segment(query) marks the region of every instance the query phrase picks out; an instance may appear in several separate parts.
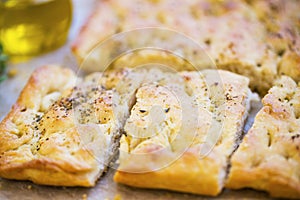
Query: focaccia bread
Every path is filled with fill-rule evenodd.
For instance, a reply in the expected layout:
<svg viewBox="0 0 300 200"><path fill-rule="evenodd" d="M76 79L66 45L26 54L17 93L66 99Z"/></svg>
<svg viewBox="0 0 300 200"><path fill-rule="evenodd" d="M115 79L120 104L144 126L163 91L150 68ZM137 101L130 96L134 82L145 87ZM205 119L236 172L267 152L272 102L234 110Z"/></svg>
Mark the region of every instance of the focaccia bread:
<svg viewBox="0 0 300 200"><path fill-rule="evenodd" d="M298 81L300 72L299 64L300 54L295 48L299 44L299 31L293 31L294 26L299 26L300 1L294 0L262 1L224 0L226 1L212 0L175 1L169 0L128 1L116 0L100 1L98 6L82 29L72 48L80 63L89 55L88 60L93 61L90 66L86 61L86 69L91 70L102 57L115 55L115 51L102 53L94 51L94 56L88 54L92 49L113 34L138 28L153 27L165 28L183 33L195 40L212 59L219 68L224 69L247 76L250 80L250 88L264 95L272 85L277 76L284 74L289 75ZM140 44L160 47L167 49L179 49L183 57L187 59L194 56L198 66L203 66L202 59L197 59L197 54L203 54L189 49L186 41L174 40L165 46L160 46L166 37L158 35L147 37L147 33L137 37L133 36L123 43L131 45ZM137 63L153 61L153 58L162 57L163 63L174 63L163 51L153 55L153 51L131 55L126 55L120 58L118 62L125 63L131 62L134 66ZM183 70L189 70L185 65L181 65ZM116 43L117 46L122 46Z"/></svg>
<svg viewBox="0 0 300 200"><path fill-rule="evenodd" d="M103 73L92 73L83 79L75 75L71 70L52 65L49 65L38 69L33 73L12 109L0 124L0 177L19 180L29 180L38 184L64 186L93 186L115 156L118 149L120 136L131 107L135 100L135 93L140 84L154 81L159 77L157 72L145 69L136 70L128 69L110 70Z"/></svg>
<svg viewBox="0 0 300 200"><path fill-rule="evenodd" d="M291 78L283 76L263 99L263 107L256 116L253 126L243 140L243 141L232 157L231 162L231 169L226 183L226 187L236 189L248 187L269 192L273 197L296 198L300 198L300 133L300 85L295 83Z"/></svg>
<svg viewBox="0 0 300 200"><path fill-rule="evenodd" d="M277 1L269 0L262 1L260 0L251 0L247 2L253 9L258 17L262 22L266 28L268 32L266 42L272 49L277 54L278 64L278 75L287 75L293 78L296 82L300 81L300 25L300 1L296 0L275 0Z"/></svg>
<svg viewBox="0 0 300 200"><path fill-rule="evenodd" d="M221 70L206 70L198 72L183 72L177 76L166 73L161 75L156 82L145 84L137 90L136 101L124 128L125 134L121 137L120 148L119 167L114 177L116 182L136 187L148 188L165 189L198 194L216 196L222 191L227 171L230 156L235 149L242 133L243 124L250 106L249 103L252 96L248 86L249 80L245 77Z"/></svg>
<svg viewBox="0 0 300 200"><path fill-rule="evenodd" d="M78 78L71 70L53 66L45 66L36 70L32 75L17 101L9 113L0 124L0 177L21 180L29 180L39 184L65 186L93 186L116 152L120 135L120 131L126 116L124 108L114 106L120 102L119 95L111 90L110 86L114 87L118 79L123 73L116 73L105 76L99 73L92 74L85 79Z"/></svg>

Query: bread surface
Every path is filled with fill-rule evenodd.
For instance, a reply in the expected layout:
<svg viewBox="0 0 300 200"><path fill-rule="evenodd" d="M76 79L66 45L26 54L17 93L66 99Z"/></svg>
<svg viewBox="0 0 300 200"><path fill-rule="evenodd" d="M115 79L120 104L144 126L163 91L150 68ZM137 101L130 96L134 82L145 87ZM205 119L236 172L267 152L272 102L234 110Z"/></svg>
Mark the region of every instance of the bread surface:
<svg viewBox="0 0 300 200"><path fill-rule="evenodd" d="M114 101L119 101L119 96L109 89L109 85L114 85L114 82L109 79L109 76L102 77L102 73L95 73L84 79L79 78L69 69L56 66L45 66L35 70L9 113L0 124L0 176L5 178L21 180L30 180L37 184L64 186L91 186L95 185L96 181L106 168L117 149L118 145L116 138L120 137L120 129L122 125L121 121L124 116L120 114L118 110L114 109ZM118 74L112 75L116 79Z"/></svg>
<svg viewBox="0 0 300 200"><path fill-rule="evenodd" d="M250 91L248 87L248 78L220 70L206 70L198 72L183 72L176 76L167 73L160 75L156 82L144 85L138 89L136 96L136 102L133 107L124 129L126 133L121 139L120 156L119 161L120 165L114 177L114 181L135 187L165 189L198 194L216 196L222 191L230 156L236 147L242 132L243 125L249 108Z"/></svg>
<svg viewBox="0 0 300 200"><path fill-rule="evenodd" d="M300 4L298 0L259 1L227 0L223 1L211 0L175 1L169 0L149 1L132 1L110 0L108 1L101 1L81 31L73 45L73 51L81 63L85 59L86 70L92 70L101 57L109 57L114 55L116 48L109 46L105 49L112 49L113 53L105 52L97 52L101 42L113 35L120 32L149 27L165 28L185 35L193 39L199 46L196 50L189 47L190 40L174 39L166 44L165 39L170 37L171 33L164 34L159 32L151 36L146 33L136 36L129 37L123 43L131 47L155 46L169 50L180 50L182 57L201 67L210 67L215 64L219 69L223 69L247 76L250 80L251 89L257 91L264 96L277 78L283 74L290 76L299 82L300 73L299 62L300 57L299 22ZM145 52L122 56L118 61L122 64L129 62L134 65L155 60L171 65L177 62L169 56L165 56L165 52ZM183 70L190 70L186 64L182 64L177 68ZM87 54L93 49L93 56ZM208 56L203 60L205 52ZM92 61L90 66L86 60ZM118 42L113 45L120 46Z"/></svg>
<svg viewBox="0 0 300 200"><path fill-rule="evenodd" d="M300 144L300 123L299 119L300 115L300 87L290 77L282 77L263 99L263 107L259 112L255 118L254 124L245 137L237 150L232 157L230 172L226 183L226 187L235 189L248 187L269 192L273 197L292 198L300 198L300 183L299 179L300 163L300 152L299 148Z"/></svg>

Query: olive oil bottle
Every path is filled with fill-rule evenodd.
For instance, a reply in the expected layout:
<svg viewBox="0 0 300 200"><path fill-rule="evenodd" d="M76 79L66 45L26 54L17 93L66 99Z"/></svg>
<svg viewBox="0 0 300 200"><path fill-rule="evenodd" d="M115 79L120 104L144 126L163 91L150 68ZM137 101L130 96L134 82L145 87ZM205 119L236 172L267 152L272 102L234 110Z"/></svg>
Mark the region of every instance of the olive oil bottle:
<svg viewBox="0 0 300 200"><path fill-rule="evenodd" d="M23 57L30 57L53 50L64 44L67 38L72 18L72 7L71 0L0 0L0 41L4 48L4 52L10 56L10 58Z"/></svg>

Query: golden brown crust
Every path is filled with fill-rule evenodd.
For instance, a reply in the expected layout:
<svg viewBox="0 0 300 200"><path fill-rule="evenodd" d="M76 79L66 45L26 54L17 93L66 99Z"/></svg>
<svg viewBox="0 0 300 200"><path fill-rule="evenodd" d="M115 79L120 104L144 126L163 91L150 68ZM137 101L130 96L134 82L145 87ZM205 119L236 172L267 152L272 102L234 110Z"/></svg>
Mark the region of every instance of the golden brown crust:
<svg viewBox="0 0 300 200"><path fill-rule="evenodd" d="M16 121L15 117L16 118L20 117L26 117L27 113L26 111L29 111L28 115L31 115L40 111L42 103L42 98L52 91L56 91L62 93L64 90L72 87L74 82L75 76L71 70L67 69L62 69L55 66L46 66L38 69L32 74L26 85L22 91L17 101L13 106L9 114L5 117L0 125L1 130L0 151L3 152L9 149L13 149L18 147L26 142L30 139L31 130L28 130L30 134L22 134L18 136L18 131L16 125L24 123L23 121ZM15 128L16 133L12 134L10 132ZM30 129L26 127L22 128Z"/></svg>
<svg viewBox="0 0 300 200"><path fill-rule="evenodd" d="M257 115L253 126L243 140L240 146L231 159L231 167L226 187L235 189L249 187L260 190L265 190L275 197L296 198L300 198L300 183L299 179L300 163L300 133L299 135L300 125L299 121L300 113L300 87L290 78L286 77L282 77L263 99L263 107Z"/></svg>
<svg viewBox="0 0 300 200"><path fill-rule="evenodd" d="M198 194L215 196L219 194L222 189L222 187L215 181L219 179L220 169L220 164L217 157L214 158L210 156L205 158L200 161L196 152L185 152L181 157L168 166L162 169L156 171L144 173L138 173L134 174L127 172L121 171L117 171L114 177L114 181L125 184L131 186L144 188L161 189L166 189L171 190L191 193ZM207 175L209 172L210 176Z"/></svg>
<svg viewBox="0 0 300 200"><path fill-rule="evenodd" d="M120 165L114 179L117 182L137 187L165 189L214 196L218 195L222 189L229 157L236 146L236 142L240 136L244 120L247 115L247 107L249 95L247 78L225 71L206 70L199 72L182 72L180 76L174 77L170 74L161 75L163 81L157 80L157 84L146 84L138 90L136 96L137 100L125 125L126 136L121 137L120 157L119 161ZM216 145L210 152L202 153L203 150L217 139ZM164 119L159 116L159 110L152 111L158 106L166 113ZM194 120L195 113L190 109L199 110L197 121ZM190 98L194 102L192 107L182 107L188 104ZM189 109L188 115L184 115L184 109ZM223 88L225 93L217 95ZM188 128L181 123L189 123ZM220 138L216 135L221 131ZM181 99L180 104L178 100L179 95ZM158 120L159 125L153 121ZM159 118L164 120L159 123Z"/></svg>
<svg viewBox="0 0 300 200"><path fill-rule="evenodd" d="M28 82L22 91L15 105L14 105L9 113L0 124L0 151L1 155L0 160L0 173L1 177L22 180L31 179L34 183L45 184L62 185L70 183L75 184L85 184L87 187L90 183L86 180L80 180L75 176L64 171L61 166L65 166L65 163L59 163L59 161L43 157L37 157L32 151L32 149L36 149L31 142L35 136L35 128L30 124L36 124L36 120L40 119L43 113L42 108L42 102L44 97L48 94L55 91L61 93L59 96L65 91L72 88L76 77L72 71L68 69L63 69L56 66L46 66L38 69L33 73ZM44 175L48 173L48 177ZM67 167L67 169L72 170Z"/></svg>
<svg viewBox="0 0 300 200"><path fill-rule="evenodd" d="M94 74L93 78L82 80L74 75L71 70L62 68L55 66L46 66L38 69L33 73L27 84L22 91L18 100L10 112L0 124L0 176L4 178L23 180L30 180L39 184L50 185L73 186L93 186L98 178L106 167L107 162L111 159L116 145L115 137L118 137L120 127L119 118L114 118L112 103L113 92L110 90L105 90L98 82L102 82L100 74Z"/></svg>

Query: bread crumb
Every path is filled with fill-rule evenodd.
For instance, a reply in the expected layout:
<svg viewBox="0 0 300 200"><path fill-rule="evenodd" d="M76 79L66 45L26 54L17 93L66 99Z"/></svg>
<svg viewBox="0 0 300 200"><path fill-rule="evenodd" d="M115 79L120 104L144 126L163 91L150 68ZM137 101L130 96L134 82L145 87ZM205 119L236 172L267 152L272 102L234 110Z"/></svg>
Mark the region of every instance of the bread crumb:
<svg viewBox="0 0 300 200"><path fill-rule="evenodd" d="M82 197L83 200L87 200L87 194L83 194Z"/></svg>
<svg viewBox="0 0 300 200"><path fill-rule="evenodd" d="M8 76L11 78L17 75L18 71L17 69L10 69L8 72Z"/></svg>
<svg viewBox="0 0 300 200"><path fill-rule="evenodd" d="M114 198L114 200L122 200L121 195L120 194L116 194Z"/></svg>
<svg viewBox="0 0 300 200"><path fill-rule="evenodd" d="M32 189L32 185L28 185L27 187L29 190Z"/></svg>

